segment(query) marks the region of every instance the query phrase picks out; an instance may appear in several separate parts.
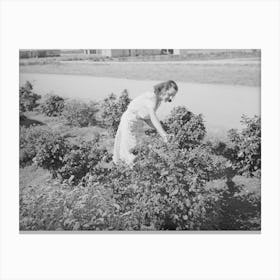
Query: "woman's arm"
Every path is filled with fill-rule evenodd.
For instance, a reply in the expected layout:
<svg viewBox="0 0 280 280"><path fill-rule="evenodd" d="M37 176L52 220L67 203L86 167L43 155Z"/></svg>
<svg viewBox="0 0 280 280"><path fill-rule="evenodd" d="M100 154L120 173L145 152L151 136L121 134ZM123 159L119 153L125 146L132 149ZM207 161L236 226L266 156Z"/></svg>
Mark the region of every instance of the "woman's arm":
<svg viewBox="0 0 280 280"><path fill-rule="evenodd" d="M158 119L156 115L154 110L151 108L150 107L149 111L151 122L151 123L160 135L164 140L166 143L167 141L167 135L163 128L162 127L159 120Z"/></svg>
<svg viewBox="0 0 280 280"><path fill-rule="evenodd" d="M155 130L156 130L155 126L153 124L150 119L145 119L143 120L147 123L146 124L150 126L150 128L154 129Z"/></svg>

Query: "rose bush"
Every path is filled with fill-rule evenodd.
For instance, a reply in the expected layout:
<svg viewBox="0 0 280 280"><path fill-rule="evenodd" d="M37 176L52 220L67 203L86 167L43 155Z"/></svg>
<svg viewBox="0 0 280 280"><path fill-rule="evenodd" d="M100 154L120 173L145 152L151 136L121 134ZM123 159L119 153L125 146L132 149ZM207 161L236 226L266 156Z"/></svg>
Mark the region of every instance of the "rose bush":
<svg viewBox="0 0 280 280"><path fill-rule="evenodd" d="M76 184L95 166L101 161L103 160L107 162L112 159L111 157L106 149L100 145L97 137L95 140L89 141L85 141L81 142L77 145L70 146L68 151L63 157L62 161L62 165L57 171L58 176L62 179L67 180L72 184Z"/></svg>
<svg viewBox="0 0 280 280"><path fill-rule="evenodd" d="M54 178L57 177L57 171L64 165L63 158L65 155L69 153L70 147L69 141L58 133L56 133L51 136L53 137L42 138L38 141L36 150L36 154L34 158L33 157L33 162L38 166L49 170Z"/></svg>
<svg viewBox="0 0 280 280"><path fill-rule="evenodd" d="M28 80L23 87L22 85L19 90L19 99L20 105L19 103L20 113L22 113L28 111L33 111L39 105L38 100L42 99L41 98L41 96L33 92L33 86Z"/></svg>
<svg viewBox="0 0 280 280"><path fill-rule="evenodd" d="M32 164L34 158L37 154L40 149L41 145L49 141L58 137L58 134L53 131L46 126L31 126L27 128L25 127L20 127L20 166L23 167Z"/></svg>
<svg viewBox="0 0 280 280"><path fill-rule="evenodd" d="M40 108L41 112L47 116L52 117L60 116L63 110L65 101L64 98L61 97L57 95L51 94L47 94L41 104Z"/></svg>
<svg viewBox="0 0 280 280"><path fill-rule="evenodd" d="M236 169L240 175L245 175L250 177L255 176L260 177L261 167L261 120L259 116L256 116L252 118L243 115L241 119L241 123L243 127L240 132L236 129L232 129L228 131L228 142L226 143L221 141L208 143L212 147L212 152L218 155L222 155L231 161L233 165Z"/></svg>
<svg viewBox="0 0 280 280"><path fill-rule="evenodd" d="M92 125L96 123L96 113L98 112L97 103L93 102L88 103L76 100L71 100L67 102L66 101L64 108L63 107L62 117L67 121L65 122L69 125L83 127Z"/></svg>
<svg viewBox="0 0 280 280"><path fill-rule="evenodd" d="M205 128L203 119L202 114L196 115L190 111L185 107L181 106L174 108L166 119L164 120L163 125L167 133L174 136L173 141L177 143L179 149L185 148L188 149L194 148L200 144L204 138L206 134L206 128Z"/></svg>
<svg viewBox="0 0 280 280"><path fill-rule="evenodd" d="M170 136L170 141L174 144L176 144L178 149L191 149L201 144L206 134L206 130L202 114L196 115L183 106L178 106L173 109L170 113L161 123L164 129ZM153 129L149 129L145 131L147 135L157 136L157 132Z"/></svg>
<svg viewBox="0 0 280 280"><path fill-rule="evenodd" d="M103 124L109 131L112 136L114 136L118 128L121 118L122 115L126 110L131 100L128 94L127 90L124 90L118 98L114 93L113 95L113 93L106 98L104 100L101 104L101 116L103 123Z"/></svg>
<svg viewBox="0 0 280 280"><path fill-rule="evenodd" d="M241 124L243 125L243 129L239 132L233 129L229 131L229 141L233 144L233 148L236 152L236 157L233 159L236 166L239 170L239 174L244 174L248 176L260 176L261 164L261 120L259 116L256 116L252 118L243 115L241 119Z"/></svg>
<svg viewBox="0 0 280 280"><path fill-rule="evenodd" d="M187 229L199 229L203 223L206 213L204 198L205 190L205 184L210 180L226 176L227 161L224 157L213 156L203 147L198 147L190 152L186 149L179 150L176 146L162 144L161 141L155 141L152 145L148 146L144 145L137 149L137 156L134 167L132 169L126 166L119 166L103 167L102 164L95 167L87 177L85 187L91 187L102 182L103 187L110 190L115 201L118 214L122 219L122 225L126 225L124 229L136 230L147 229L163 230L168 229L186 230Z"/></svg>

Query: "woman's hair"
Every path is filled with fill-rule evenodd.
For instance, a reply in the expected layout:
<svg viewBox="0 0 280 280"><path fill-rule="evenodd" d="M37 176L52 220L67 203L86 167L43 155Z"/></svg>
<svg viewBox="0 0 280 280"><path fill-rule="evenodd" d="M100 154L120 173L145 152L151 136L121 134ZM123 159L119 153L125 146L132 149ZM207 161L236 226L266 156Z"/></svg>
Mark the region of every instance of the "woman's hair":
<svg viewBox="0 0 280 280"><path fill-rule="evenodd" d="M168 80L168 81L157 84L154 87L154 91L158 96L162 91L163 90L167 90L171 88L171 87L175 89L177 91L178 91L178 87L176 83L172 80Z"/></svg>

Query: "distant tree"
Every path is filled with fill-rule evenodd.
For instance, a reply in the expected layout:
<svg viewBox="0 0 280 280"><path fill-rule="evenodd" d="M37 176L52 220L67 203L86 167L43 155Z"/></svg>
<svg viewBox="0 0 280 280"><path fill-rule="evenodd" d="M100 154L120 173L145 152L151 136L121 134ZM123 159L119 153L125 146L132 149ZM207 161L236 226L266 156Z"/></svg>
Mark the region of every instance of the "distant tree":
<svg viewBox="0 0 280 280"><path fill-rule="evenodd" d="M20 109L20 112L33 111L33 109L37 107L40 104L37 102L41 97L41 96L33 92L33 85L28 81L27 80L23 87L22 85L19 90Z"/></svg>

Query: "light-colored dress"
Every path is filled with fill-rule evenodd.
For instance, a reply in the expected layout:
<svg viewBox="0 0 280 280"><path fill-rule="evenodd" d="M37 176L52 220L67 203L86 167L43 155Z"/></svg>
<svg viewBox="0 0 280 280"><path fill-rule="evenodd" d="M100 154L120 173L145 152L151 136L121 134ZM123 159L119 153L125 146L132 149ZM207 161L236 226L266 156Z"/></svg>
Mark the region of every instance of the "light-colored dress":
<svg viewBox="0 0 280 280"><path fill-rule="evenodd" d="M114 163L117 164L123 161L124 162L129 165L132 165L135 157L132 153L133 148L135 148L141 138L142 133L141 128L143 124L145 119L150 119L150 109L156 111L160 104L153 92L148 92L139 96L132 100L127 109L123 114L115 137L114 147L113 158Z"/></svg>

